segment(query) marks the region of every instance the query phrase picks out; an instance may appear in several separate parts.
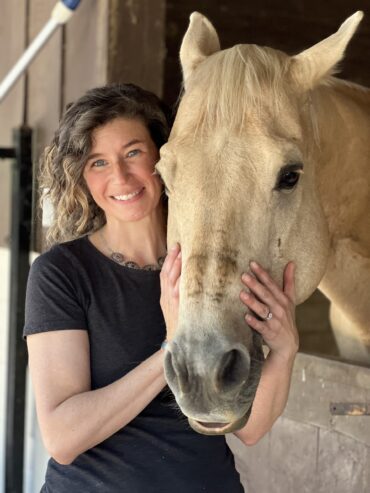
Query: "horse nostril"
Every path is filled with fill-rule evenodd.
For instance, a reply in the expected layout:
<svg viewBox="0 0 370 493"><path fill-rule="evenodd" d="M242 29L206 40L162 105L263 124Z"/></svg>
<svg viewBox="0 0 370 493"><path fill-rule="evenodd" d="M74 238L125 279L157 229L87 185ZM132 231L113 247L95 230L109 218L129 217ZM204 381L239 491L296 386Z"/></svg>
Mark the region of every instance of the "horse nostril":
<svg viewBox="0 0 370 493"><path fill-rule="evenodd" d="M172 347L172 352L168 351L165 357L164 362L164 367L165 371L166 379L170 386L176 388L176 387L184 393L189 392L190 388L189 376L188 369L183 357L181 357L181 353L174 344Z"/></svg>
<svg viewBox="0 0 370 493"><path fill-rule="evenodd" d="M250 366L250 360L247 353L238 349L232 349L223 355L216 374L216 386L218 390L229 391L239 387L247 380Z"/></svg>

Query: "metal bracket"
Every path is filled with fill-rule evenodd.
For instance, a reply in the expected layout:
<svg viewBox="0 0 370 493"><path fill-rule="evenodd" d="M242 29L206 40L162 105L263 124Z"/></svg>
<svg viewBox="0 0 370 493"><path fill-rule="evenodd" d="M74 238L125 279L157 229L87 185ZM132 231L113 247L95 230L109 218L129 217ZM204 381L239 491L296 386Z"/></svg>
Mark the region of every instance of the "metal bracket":
<svg viewBox="0 0 370 493"><path fill-rule="evenodd" d="M8 159L8 158L12 159L16 157L15 149L13 148L0 148L0 159Z"/></svg>
<svg viewBox="0 0 370 493"><path fill-rule="evenodd" d="M346 403L341 402L337 403L330 403L330 412L332 415L351 416L370 416L370 403Z"/></svg>

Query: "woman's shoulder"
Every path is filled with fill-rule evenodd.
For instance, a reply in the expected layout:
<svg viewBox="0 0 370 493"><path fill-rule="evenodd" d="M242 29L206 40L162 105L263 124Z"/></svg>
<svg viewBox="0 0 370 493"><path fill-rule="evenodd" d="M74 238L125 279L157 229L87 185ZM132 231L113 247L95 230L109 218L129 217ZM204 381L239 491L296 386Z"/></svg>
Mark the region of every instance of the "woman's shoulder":
<svg viewBox="0 0 370 493"><path fill-rule="evenodd" d="M31 270L36 271L52 268L53 269L60 269L64 271L74 270L75 269L81 267L82 259L86 257L86 248L84 244L87 240L84 238L80 238L65 242L54 245L36 257L31 266Z"/></svg>

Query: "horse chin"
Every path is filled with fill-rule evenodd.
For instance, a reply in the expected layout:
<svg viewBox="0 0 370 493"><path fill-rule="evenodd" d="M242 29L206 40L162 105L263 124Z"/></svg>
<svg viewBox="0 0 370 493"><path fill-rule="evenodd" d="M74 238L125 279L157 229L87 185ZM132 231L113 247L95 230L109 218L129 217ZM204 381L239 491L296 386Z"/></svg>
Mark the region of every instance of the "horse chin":
<svg viewBox="0 0 370 493"><path fill-rule="evenodd" d="M250 408L247 413L237 420L233 422L229 423L221 423L203 422L188 418L188 422L193 430L201 434L208 435L222 435L236 431L244 427L249 419L251 408Z"/></svg>

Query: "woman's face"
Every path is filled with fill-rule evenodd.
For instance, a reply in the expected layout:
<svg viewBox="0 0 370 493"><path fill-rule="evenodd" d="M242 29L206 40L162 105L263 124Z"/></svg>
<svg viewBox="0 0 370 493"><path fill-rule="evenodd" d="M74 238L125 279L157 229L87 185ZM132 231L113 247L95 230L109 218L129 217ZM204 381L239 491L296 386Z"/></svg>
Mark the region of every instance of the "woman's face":
<svg viewBox="0 0 370 493"><path fill-rule="evenodd" d="M95 202L105 213L107 220L130 221L138 221L152 212L158 206L162 190L162 185L158 175L153 175L155 163L159 160L159 153L146 127L140 119L128 119L119 117L102 126L95 129L92 135L92 148L87 160L83 173L88 188Z"/></svg>

